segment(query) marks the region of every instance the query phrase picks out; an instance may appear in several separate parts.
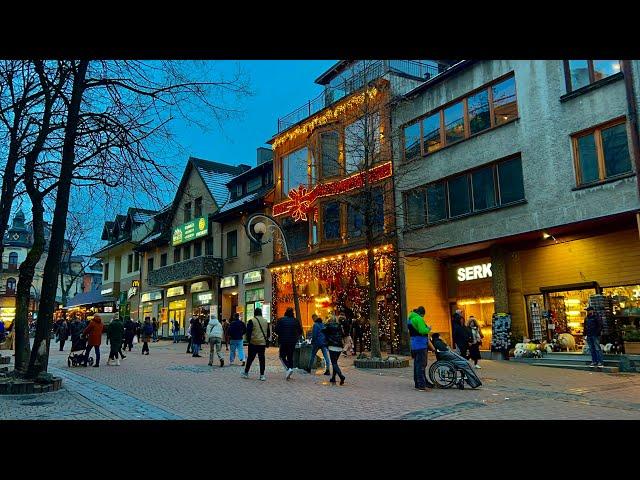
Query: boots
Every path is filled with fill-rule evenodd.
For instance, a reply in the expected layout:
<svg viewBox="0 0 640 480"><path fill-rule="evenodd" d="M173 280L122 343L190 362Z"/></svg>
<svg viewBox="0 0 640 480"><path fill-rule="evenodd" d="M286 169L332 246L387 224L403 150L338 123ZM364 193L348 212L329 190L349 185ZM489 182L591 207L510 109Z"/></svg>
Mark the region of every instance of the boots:
<svg viewBox="0 0 640 480"><path fill-rule="evenodd" d="M220 367L223 367L224 365L224 360L222 359L220 359Z"/></svg>
<svg viewBox="0 0 640 480"><path fill-rule="evenodd" d="M327 369L324 373L324 375L328 376L332 374L331 373L329 369Z"/></svg>

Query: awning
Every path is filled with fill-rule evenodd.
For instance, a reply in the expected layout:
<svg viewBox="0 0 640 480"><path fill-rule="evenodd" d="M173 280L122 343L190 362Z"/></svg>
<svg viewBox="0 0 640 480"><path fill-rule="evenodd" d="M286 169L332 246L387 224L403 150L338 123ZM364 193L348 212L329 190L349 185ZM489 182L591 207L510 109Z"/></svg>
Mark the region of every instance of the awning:
<svg viewBox="0 0 640 480"><path fill-rule="evenodd" d="M103 296L98 289L93 291L81 293L76 295L71 299L67 303L67 304L64 308L76 307L79 306L109 302L114 302L117 300L113 297L109 296Z"/></svg>

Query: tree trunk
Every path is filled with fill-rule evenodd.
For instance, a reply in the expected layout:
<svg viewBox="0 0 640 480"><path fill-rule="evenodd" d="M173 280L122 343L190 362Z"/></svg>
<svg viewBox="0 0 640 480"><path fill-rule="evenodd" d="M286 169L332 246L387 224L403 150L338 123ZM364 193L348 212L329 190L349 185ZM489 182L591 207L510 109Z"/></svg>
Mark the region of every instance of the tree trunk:
<svg viewBox="0 0 640 480"><path fill-rule="evenodd" d="M0 200L0 263L1 265L5 246L2 240L9 224L11 210L15 193L16 183L15 173L18 160L18 143L16 134L12 133L4 173L3 171L2 190ZM14 125L17 123L14 120Z"/></svg>
<svg viewBox="0 0 640 480"><path fill-rule="evenodd" d="M379 318L376 297L375 260L372 245L368 245L367 252L368 275L369 287L368 285L369 308L369 317L371 337L371 354L372 358L381 358L380 344L379 339Z"/></svg>
<svg viewBox="0 0 640 480"><path fill-rule="evenodd" d="M75 144L78 133L80 107L81 107L88 61L80 60L74 76L71 98L69 103L61 161L61 167L57 190L48 254L44 270L36 334L29 364L28 376L34 378L41 372L47 371L49 355L50 338L58 281L58 275L63 252L70 193L74 170L75 158Z"/></svg>

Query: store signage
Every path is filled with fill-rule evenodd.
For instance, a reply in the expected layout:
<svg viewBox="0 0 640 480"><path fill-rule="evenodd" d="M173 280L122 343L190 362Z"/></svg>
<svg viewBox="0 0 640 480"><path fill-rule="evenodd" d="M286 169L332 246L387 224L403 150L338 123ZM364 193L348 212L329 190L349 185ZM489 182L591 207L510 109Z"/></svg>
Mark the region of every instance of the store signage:
<svg viewBox="0 0 640 480"><path fill-rule="evenodd" d="M246 284L260 282L262 281L262 270L256 270L244 273L243 278L243 283Z"/></svg>
<svg viewBox="0 0 640 480"><path fill-rule="evenodd" d="M132 287L139 287L140 285L140 281L138 280L133 280L132 283Z"/></svg>
<svg viewBox="0 0 640 480"><path fill-rule="evenodd" d="M107 295L113 293L113 288L106 288L101 290L101 295Z"/></svg>
<svg viewBox="0 0 640 480"><path fill-rule="evenodd" d="M138 291L138 287L136 286L132 286L132 287L128 289L127 298L128 299L130 299L137 294Z"/></svg>
<svg viewBox="0 0 640 480"><path fill-rule="evenodd" d="M269 302L263 302L261 307L262 311L262 315L267 321L269 324L271 319L270 304Z"/></svg>
<svg viewBox="0 0 640 480"><path fill-rule="evenodd" d="M197 299L199 302L206 303L210 302L213 298L213 293L209 292L207 293L201 293L197 295Z"/></svg>
<svg viewBox="0 0 640 480"><path fill-rule="evenodd" d="M202 282L198 282L191 284L191 292L195 293L196 292L202 292L207 291L209 290L209 286L208 281L200 281Z"/></svg>
<svg viewBox="0 0 640 480"><path fill-rule="evenodd" d="M168 289L167 288L167 292L166 296L168 297L172 297L182 295L184 295L184 286L178 286L176 287L172 287Z"/></svg>
<svg viewBox="0 0 640 480"><path fill-rule="evenodd" d="M162 291L152 291L154 292L149 292L142 294L141 298L141 302L148 302L156 300L161 300L162 298Z"/></svg>
<svg viewBox="0 0 640 480"><path fill-rule="evenodd" d="M104 308L104 312L107 313L113 313L113 307L109 306L105 306Z"/></svg>
<svg viewBox="0 0 640 480"><path fill-rule="evenodd" d="M484 264L475 265L467 267L462 267L457 269L457 278L459 282L465 281L488 278L492 277L491 263L486 263Z"/></svg>
<svg viewBox="0 0 640 480"><path fill-rule="evenodd" d="M220 287L223 288L229 287L233 287L237 285L237 278L236 274L231 276L227 276L222 278L220 283Z"/></svg>
<svg viewBox="0 0 640 480"><path fill-rule="evenodd" d="M200 217L178 226L173 230L172 239L172 246L179 245L207 235L208 231L208 217Z"/></svg>

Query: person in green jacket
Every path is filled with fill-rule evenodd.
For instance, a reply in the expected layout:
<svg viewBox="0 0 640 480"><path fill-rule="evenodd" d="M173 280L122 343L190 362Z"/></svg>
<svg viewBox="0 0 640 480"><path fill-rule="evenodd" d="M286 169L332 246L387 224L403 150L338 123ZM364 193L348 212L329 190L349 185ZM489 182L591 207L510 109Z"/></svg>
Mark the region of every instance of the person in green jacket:
<svg viewBox="0 0 640 480"><path fill-rule="evenodd" d="M109 325L107 329L107 343L110 343L110 349L109 360L107 361L107 365L114 365L111 361L115 361L115 365L120 366L120 361L118 357L122 345L124 334L124 326L120 318L115 318Z"/></svg>

